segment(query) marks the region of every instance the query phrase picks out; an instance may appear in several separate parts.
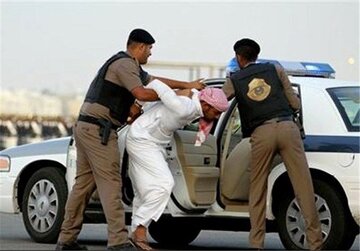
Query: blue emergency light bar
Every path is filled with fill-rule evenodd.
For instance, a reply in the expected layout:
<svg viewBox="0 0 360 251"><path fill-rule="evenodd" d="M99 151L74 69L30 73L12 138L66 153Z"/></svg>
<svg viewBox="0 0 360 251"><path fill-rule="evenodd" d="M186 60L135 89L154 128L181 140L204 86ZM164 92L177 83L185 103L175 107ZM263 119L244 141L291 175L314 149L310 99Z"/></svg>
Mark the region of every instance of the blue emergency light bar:
<svg viewBox="0 0 360 251"><path fill-rule="evenodd" d="M335 71L329 64L323 63L308 62L286 61L282 61L263 59L258 59L256 63L270 63L281 66L285 71L288 75L295 76L301 76L331 78L335 78ZM227 76L232 73L240 69L235 58L232 58L228 63L226 69Z"/></svg>
<svg viewBox="0 0 360 251"><path fill-rule="evenodd" d="M325 63L305 62L285 61L281 61L262 59L258 59L257 62L260 63L266 63L268 62L282 67L288 75L295 76L303 76L316 77L331 78L335 78L335 71L329 64Z"/></svg>

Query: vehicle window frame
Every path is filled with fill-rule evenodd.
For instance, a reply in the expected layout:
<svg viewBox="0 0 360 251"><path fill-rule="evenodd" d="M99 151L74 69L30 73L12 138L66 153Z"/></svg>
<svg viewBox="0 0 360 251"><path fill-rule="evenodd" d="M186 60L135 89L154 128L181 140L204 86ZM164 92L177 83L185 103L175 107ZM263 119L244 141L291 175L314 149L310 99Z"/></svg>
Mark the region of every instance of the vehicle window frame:
<svg viewBox="0 0 360 251"><path fill-rule="evenodd" d="M354 126L350 120L343 106L335 93L335 90L351 88L355 88L358 86L339 86L341 87L337 87L327 88L326 90L330 96L336 107L349 133L350 132L359 132L360 130L360 125L358 126Z"/></svg>
<svg viewBox="0 0 360 251"><path fill-rule="evenodd" d="M292 83L291 81L291 85L294 90L295 88L297 92L296 94L299 99L300 103L300 107L298 113L299 114L298 118L297 118L302 128L304 134L306 137L306 132L304 126L303 128L304 123L303 116L302 97L301 89L301 85L297 83Z"/></svg>
<svg viewBox="0 0 360 251"><path fill-rule="evenodd" d="M238 109L237 104L237 102L235 98L234 98L230 101L229 102L229 108L224 115L224 116L222 119L220 125L219 123L219 128L217 128L217 134L215 135L217 138L218 155L217 162L217 166L219 166L221 167L220 163L221 157L223 153L223 149L221 149L222 145L222 139L224 135L224 131L228 123L234 109Z"/></svg>

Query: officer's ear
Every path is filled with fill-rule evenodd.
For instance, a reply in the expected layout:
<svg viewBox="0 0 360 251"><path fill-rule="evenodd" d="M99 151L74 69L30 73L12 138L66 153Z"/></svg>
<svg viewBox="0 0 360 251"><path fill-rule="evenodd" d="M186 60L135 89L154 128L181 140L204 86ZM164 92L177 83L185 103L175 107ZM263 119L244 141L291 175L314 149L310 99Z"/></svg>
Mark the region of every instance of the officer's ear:
<svg viewBox="0 0 360 251"><path fill-rule="evenodd" d="M242 68L244 63L244 59L240 54L236 54L236 57L239 67Z"/></svg>

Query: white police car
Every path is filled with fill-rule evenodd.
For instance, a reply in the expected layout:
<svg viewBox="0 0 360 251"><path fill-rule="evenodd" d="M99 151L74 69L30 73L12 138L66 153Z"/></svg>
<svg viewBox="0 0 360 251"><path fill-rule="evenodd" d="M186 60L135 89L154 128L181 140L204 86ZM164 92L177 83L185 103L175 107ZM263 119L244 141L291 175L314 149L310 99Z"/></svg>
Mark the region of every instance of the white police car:
<svg viewBox="0 0 360 251"><path fill-rule="evenodd" d="M359 142L360 134L360 90L359 83L331 79L334 72L328 65L320 64L284 62L288 72L296 76L289 78L302 99L301 115L306 135L304 143L316 194L316 204L321 221L325 249L349 249L359 231L360 220L359 183L360 146ZM241 123L234 99L229 110L220 117L212 134L201 147L194 147L194 140L197 128L196 122L183 129L176 132L173 140L167 148L167 159L175 180L175 185L168 207L160 220L150 226L149 232L157 242L175 245L188 244L196 238L201 230L208 229L239 231L249 231L248 192L248 174L247 165L241 161L242 152L235 147L242 140ZM74 181L76 168L75 163L75 142L69 137L10 148L0 152L0 212L17 213L22 212L25 226L32 239L39 242L55 242L59 233L67 197ZM277 158L268 179L267 224L267 232L278 232L282 242L287 249L307 249L303 219L296 201L283 163ZM132 193L131 183L127 175L127 155L123 145L127 127L119 132L119 142L123 182L123 200L127 213L127 220L130 220ZM85 222L90 223L106 222L97 196L95 192L86 212ZM238 197L227 198L222 191L223 186L228 182L226 177L238 175L239 181L238 191L242 191ZM224 79L209 79L206 84L222 86ZM231 154L237 150L238 162L231 161ZM248 154L248 150L244 150L243 155Z"/></svg>

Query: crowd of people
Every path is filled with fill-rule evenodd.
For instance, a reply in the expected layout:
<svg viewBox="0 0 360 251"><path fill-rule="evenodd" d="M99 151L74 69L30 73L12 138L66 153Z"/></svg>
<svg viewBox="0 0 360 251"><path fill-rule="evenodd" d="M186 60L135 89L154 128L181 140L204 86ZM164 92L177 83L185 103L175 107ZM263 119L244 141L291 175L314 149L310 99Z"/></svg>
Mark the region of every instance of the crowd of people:
<svg viewBox="0 0 360 251"><path fill-rule="evenodd" d="M299 100L293 91L284 70L271 64L256 64L260 49L259 43L247 38L236 41L233 48L238 69L227 77L227 81L222 89L206 87L201 79L190 82L181 81L149 74L140 67L148 62L155 39L150 33L142 29L134 29L129 35L125 51L120 51L105 62L90 85L73 130L77 146L77 171L75 183L67 201L64 219L55 250L83 250L87 248L78 244L77 239L82 227L84 211L92 193L97 189L107 222L108 239L107 250L153 250L146 237L149 224L159 219L169 200L174 181L164 156L165 146L171 141L174 131L199 118L199 130L194 141L195 146L200 146L206 139L216 119L228 109L228 100L235 96L238 104L241 120L243 136L251 139L243 142L250 142L250 198L249 202L251 229L249 239L252 249L264 249L267 176L270 170L270 164L276 153L280 154L285 162L296 196L304 216L308 242L310 250L319 250L322 246L322 240L320 224L315 206L314 191L299 130L292 120L292 115L299 107ZM126 124L131 124L125 143L129 156L129 174L132 181L135 195L133 202L132 222L129 234L125 222L125 214L121 199L120 159L116 130Z"/></svg>

